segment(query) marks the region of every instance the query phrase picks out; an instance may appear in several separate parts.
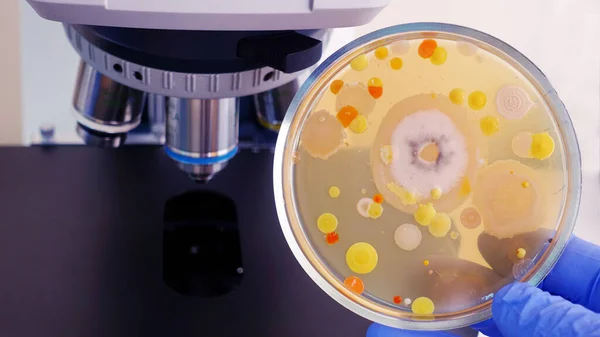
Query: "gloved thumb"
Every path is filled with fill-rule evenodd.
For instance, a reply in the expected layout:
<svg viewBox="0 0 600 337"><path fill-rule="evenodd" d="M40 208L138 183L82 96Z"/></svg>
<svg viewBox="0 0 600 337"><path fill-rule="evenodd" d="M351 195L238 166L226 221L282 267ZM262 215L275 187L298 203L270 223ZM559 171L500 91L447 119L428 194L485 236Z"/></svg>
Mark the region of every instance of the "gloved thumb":
<svg viewBox="0 0 600 337"><path fill-rule="evenodd" d="M503 288L495 296L492 306L492 316L498 328L504 337L600 337L600 315L593 312L579 305L574 304L558 296L553 296L533 286L523 283L514 283ZM570 286L577 287L576 283Z"/></svg>

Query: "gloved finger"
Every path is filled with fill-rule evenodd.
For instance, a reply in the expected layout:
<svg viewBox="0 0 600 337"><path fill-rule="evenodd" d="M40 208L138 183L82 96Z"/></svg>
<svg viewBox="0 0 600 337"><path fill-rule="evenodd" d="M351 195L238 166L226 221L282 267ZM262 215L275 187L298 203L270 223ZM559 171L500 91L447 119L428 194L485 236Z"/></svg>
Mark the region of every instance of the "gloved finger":
<svg viewBox="0 0 600 337"><path fill-rule="evenodd" d="M554 236L556 231L544 228L540 228L534 232L519 234L511 238L499 239L484 232L479 235L478 240L478 248L482 256L494 271L503 277L513 278L513 266L521 260L516 253L519 248L525 249L526 257L533 260L538 253L543 250L544 246L548 244L548 240Z"/></svg>
<svg viewBox="0 0 600 337"><path fill-rule="evenodd" d="M600 297L600 247L578 238L573 237L566 246L560 259L540 286L541 289L562 297L574 303L580 304L595 312L600 312L600 301L594 300ZM478 246L482 255L495 272L504 277L510 277L512 273L512 266L517 262L516 249L523 248L530 254L527 258L534 259L536 254L548 243L548 239L553 237L554 231L547 229L540 229L531 233L521 234L509 239L497 239L485 233L481 234L478 239Z"/></svg>
<svg viewBox="0 0 600 337"><path fill-rule="evenodd" d="M580 304L596 313L600 312L600 247L578 238L573 237L567 245L562 255L557 263L542 283L540 288L552 294L560 296L574 303Z"/></svg>
<svg viewBox="0 0 600 337"><path fill-rule="evenodd" d="M532 258L548 244L548 239L553 237L555 232L549 229L541 228L534 232L521 234L515 236L511 238L501 239L496 238L484 232L478 237L478 248L484 259L498 276L499 281L493 283L491 287L496 287L500 284L506 284L507 281L514 279L513 270L513 266L520 261L516 254L518 248L522 248L529 253L529 258ZM493 319L490 319L480 323L475 324L471 327L490 337L503 337ZM491 291L496 291L496 288Z"/></svg>
<svg viewBox="0 0 600 337"><path fill-rule="evenodd" d="M410 331L393 328L375 323L374 323L368 328L367 332L366 337L461 337L457 335L450 332L442 331Z"/></svg>
<svg viewBox="0 0 600 337"><path fill-rule="evenodd" d="M593 312L581 306L570 302L558 296L554 296L535 287L524 283L514 283L503 288L496 295L493 301L492 310L493 317L501 333L506 337L560 337L564 336L575 337L600 337L600 315Z"/></svg>
<svg viewBox="0 0 600 337"><path fill-rule="evenodd" d="M492 270L479 264L455 257L438 255L428 255L427 259L429 262L427 268L413 268L416 270L422 269L421 277L414 279L414 284L413 288L421 290L420 295L429 297L435 304L436 308L443 310L445 312L465 310L465 305L480 302L482 297L496 290L494 286L503 280Z"/></svg>

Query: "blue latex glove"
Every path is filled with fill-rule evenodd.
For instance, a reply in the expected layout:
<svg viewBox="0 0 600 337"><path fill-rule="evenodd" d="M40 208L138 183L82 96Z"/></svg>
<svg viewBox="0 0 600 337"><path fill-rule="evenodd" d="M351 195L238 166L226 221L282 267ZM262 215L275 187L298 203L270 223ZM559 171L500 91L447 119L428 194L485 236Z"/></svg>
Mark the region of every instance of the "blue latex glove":
<svg viewBox="0 0 600 337"><path fill-rule="evenodd" d="M557 264L542 283L539 289L523 283L517 283L506 286L495 295L492 305L492 319L475 325L473 328L491 337L600 337L600 247L574 237L569 243ZM367 331L367 337L450 337L455 335L447 332L420 332L399 330L374 323Z"/></svg>

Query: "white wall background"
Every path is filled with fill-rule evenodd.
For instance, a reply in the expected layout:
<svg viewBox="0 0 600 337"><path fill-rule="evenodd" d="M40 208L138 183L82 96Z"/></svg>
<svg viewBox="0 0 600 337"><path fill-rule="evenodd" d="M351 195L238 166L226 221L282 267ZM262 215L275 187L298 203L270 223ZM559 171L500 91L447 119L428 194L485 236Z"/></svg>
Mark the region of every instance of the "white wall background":
<svg viewBox="0 0 600 337"><path fill-rule="evenodd" d="M0 101L3 105L0 109L0 144L16 144L20 143L22 130L21 109L21 100L20 96L21 88L20 63L20 42L19 33L20 29L19 25L20 19L18 14L19 0L0 0L0 43L2 43L2 56L0 56L0 74L2 74L2 79L0 82Z"/></svg>
<svg viewBox="0 0 600 337"><path fill-rule="evenodd" d="M23 0L19 0L20 14L22 81L23 142L28 142L31 135L37 131L40 125L46 122L52 122L56 127L56 133L74 133L74 119L71 114L71 100L79 58L67 40L61 24L41 19L29 5Z"/></svg>

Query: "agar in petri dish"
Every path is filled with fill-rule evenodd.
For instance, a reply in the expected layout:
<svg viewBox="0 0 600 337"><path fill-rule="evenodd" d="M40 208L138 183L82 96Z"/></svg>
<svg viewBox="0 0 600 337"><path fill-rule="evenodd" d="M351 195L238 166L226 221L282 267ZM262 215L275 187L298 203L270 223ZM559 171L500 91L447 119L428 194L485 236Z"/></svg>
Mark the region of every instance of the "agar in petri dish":
<svg viewBox="0 0 600 337"><path fill-rule="evenodd" d="M577 184L579 155L571 124L558 124L568 118L560 101L549 98L554 92L543 76L533 65L513 56L520 54L492 37L458 26L422 24L414 31L402 26L389 28L389 32L366 36L327 62L305 89L286 119L288 127L277 150L282 153L274 167L282 172L278 210L286 238L313 279L330 295L358 314L386 325L412 329L450 329L469 325L486 318L494 293L515 280L540 280L552 264L547 253L566 241L549 239L569 236L580 192ZM286 159L297 152L303 159L296 162ZM334 292L343 292L345 296L334 296ZM329 188L329 197L322 192Z"/></svg>

